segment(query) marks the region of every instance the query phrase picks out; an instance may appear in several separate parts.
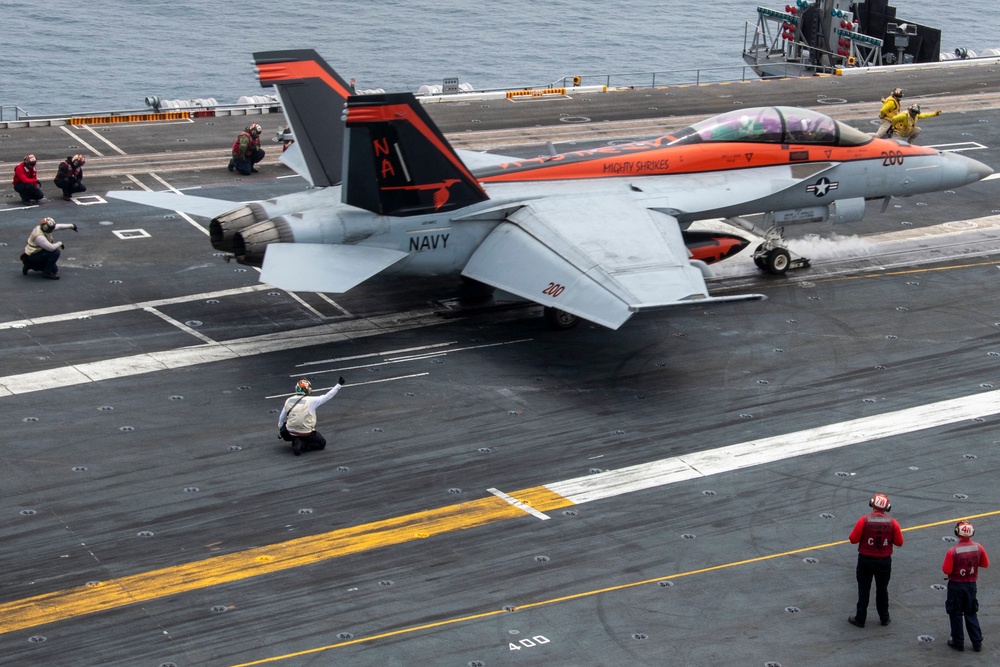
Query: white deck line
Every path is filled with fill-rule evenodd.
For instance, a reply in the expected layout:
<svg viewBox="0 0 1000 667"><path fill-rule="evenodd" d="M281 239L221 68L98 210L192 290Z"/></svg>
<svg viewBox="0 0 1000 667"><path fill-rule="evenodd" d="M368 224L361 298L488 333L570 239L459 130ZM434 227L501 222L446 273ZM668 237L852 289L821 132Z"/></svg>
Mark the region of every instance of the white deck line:
<svg viewBox="0 0 1000 667"><path fill-rule="evenodd" d="M527 504L495 488L489 488L487 491L515 507L541 520L548 520L550 517Z"/></svg>
<svg viewBox="0 0 1000 667"><path fill-rule="evenodd" d="M432 326L447 321L436 316L432 309L384 316L362 320L320 325L292 331L285 331L209 344L134 355L21 374L0 377L0 398L136 375L252 356L273 352L379 335L387 332Z"/></svg>
<svg viewBox="0 0 1000 667"><path fill-rule="evenodd" d="M578 504L726 472L743 469L792 458L946 425L975 418L1000 413L1000 389L979 394L946 400L887 413L716 448L545 485L547 489Z"/></svg>

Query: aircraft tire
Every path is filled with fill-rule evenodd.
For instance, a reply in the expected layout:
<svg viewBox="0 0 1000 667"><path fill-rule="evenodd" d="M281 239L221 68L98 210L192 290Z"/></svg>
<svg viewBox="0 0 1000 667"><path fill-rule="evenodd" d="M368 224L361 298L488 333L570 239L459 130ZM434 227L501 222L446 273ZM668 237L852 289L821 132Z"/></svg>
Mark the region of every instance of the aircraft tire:
<svg viewBox="0 0 1000 667"><path fill-rule="evenodd" d="M558 331L563 331L571 329L577 326L579 322L579 317L553 307L544 307L544 314L546 321L550 329Z"/></svg>
<svg viewBox="0 0 1000 667"><path fill-rule="evenodd" d="M774 248L768 254L766 258L766 270L773 275L784 275L787 271L790 265L790 256L787 250L783 248Z"/></svg>

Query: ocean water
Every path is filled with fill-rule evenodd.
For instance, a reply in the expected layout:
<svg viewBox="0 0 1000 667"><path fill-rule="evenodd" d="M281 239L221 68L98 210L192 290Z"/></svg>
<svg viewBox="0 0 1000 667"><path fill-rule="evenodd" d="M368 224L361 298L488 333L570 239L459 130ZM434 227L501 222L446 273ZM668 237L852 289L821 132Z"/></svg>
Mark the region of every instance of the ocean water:
<svg viewBox="0 0 1000 667"><path fill-rule="evenodd" d="M671 0L386 0L237 0L99 0L90 3L5 0L0 37L0 106L17 106L32 115L143 108L147 94L166 99L214 98L221 104L234 104L240 96L265 94L254 76L253 51L312 47L347 79L355 77L359 89L411 90L455 76L479 89L544 84L566 76L722 68L734 68L721 79L738 76L746 24L755 25L757 4L782 9L788 0L710 0L702 2ZM1000 15L993 0L966 0L954 4L933 0L895 0L900 17L943 29L942 50L1000 48Z"/></svg>

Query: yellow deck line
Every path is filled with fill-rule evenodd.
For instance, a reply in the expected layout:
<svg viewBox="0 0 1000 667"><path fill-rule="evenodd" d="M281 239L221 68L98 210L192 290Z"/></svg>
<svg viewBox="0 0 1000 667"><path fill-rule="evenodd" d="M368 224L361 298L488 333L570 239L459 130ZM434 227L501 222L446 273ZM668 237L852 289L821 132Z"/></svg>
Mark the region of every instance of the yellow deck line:
<svg viewBox="0 0 1000 667"><path fill-rule="evenodd" d="M465 616L457 617L362 637L357 637L332 644L232 665L229 667L253 667L324 652L335 649L440 627L459 624L508 613L546 606L675 579L768 561L784 557L817 551L848 544L848 540L840 540L716 565L602 588L589 590L523 604L512 608L498 609ZM901 529L905 533L945 525L953 525L959 520L970 520L1000 515L1000 509L963 517L947 519Z"/></svg>
<svg viewBox="0 0 1000 667"><path fill-rule="evenodd" d="M0 605L0 634L6 633L185 592L247 579L344 556L529 515L522 510L493 495L480 499L265 546L184 564L118 578L110 581L47 593ZM541 511L560 509L574 503L542 487L535 487L508 494Z"/></svg>
<svg viewBox="0 0 1000 667"><path fill-rule="evenodd" d="M0 634L167 596L255 577L340 557L527 515L521 507L495 495L475 500L210 558L60 591L46 593L0 605ZM975 417L1000 413L1000 389L758 440L725 446L672 458L512 492L509 496L538 513L715 474L954 423Z"/></svg>

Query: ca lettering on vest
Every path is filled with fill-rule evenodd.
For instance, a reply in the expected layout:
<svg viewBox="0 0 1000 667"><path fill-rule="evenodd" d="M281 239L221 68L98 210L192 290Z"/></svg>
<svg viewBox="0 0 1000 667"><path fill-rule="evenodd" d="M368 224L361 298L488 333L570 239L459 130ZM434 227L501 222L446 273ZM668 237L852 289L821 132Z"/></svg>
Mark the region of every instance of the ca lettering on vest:
<svg viewBox="0 0 1000 667"><path fill-rule="evenodd" d="M410 252L416 252L428 250L446 249L450 234L435 234L433 235L425 235L410 238L409 249Z"/></svg>

